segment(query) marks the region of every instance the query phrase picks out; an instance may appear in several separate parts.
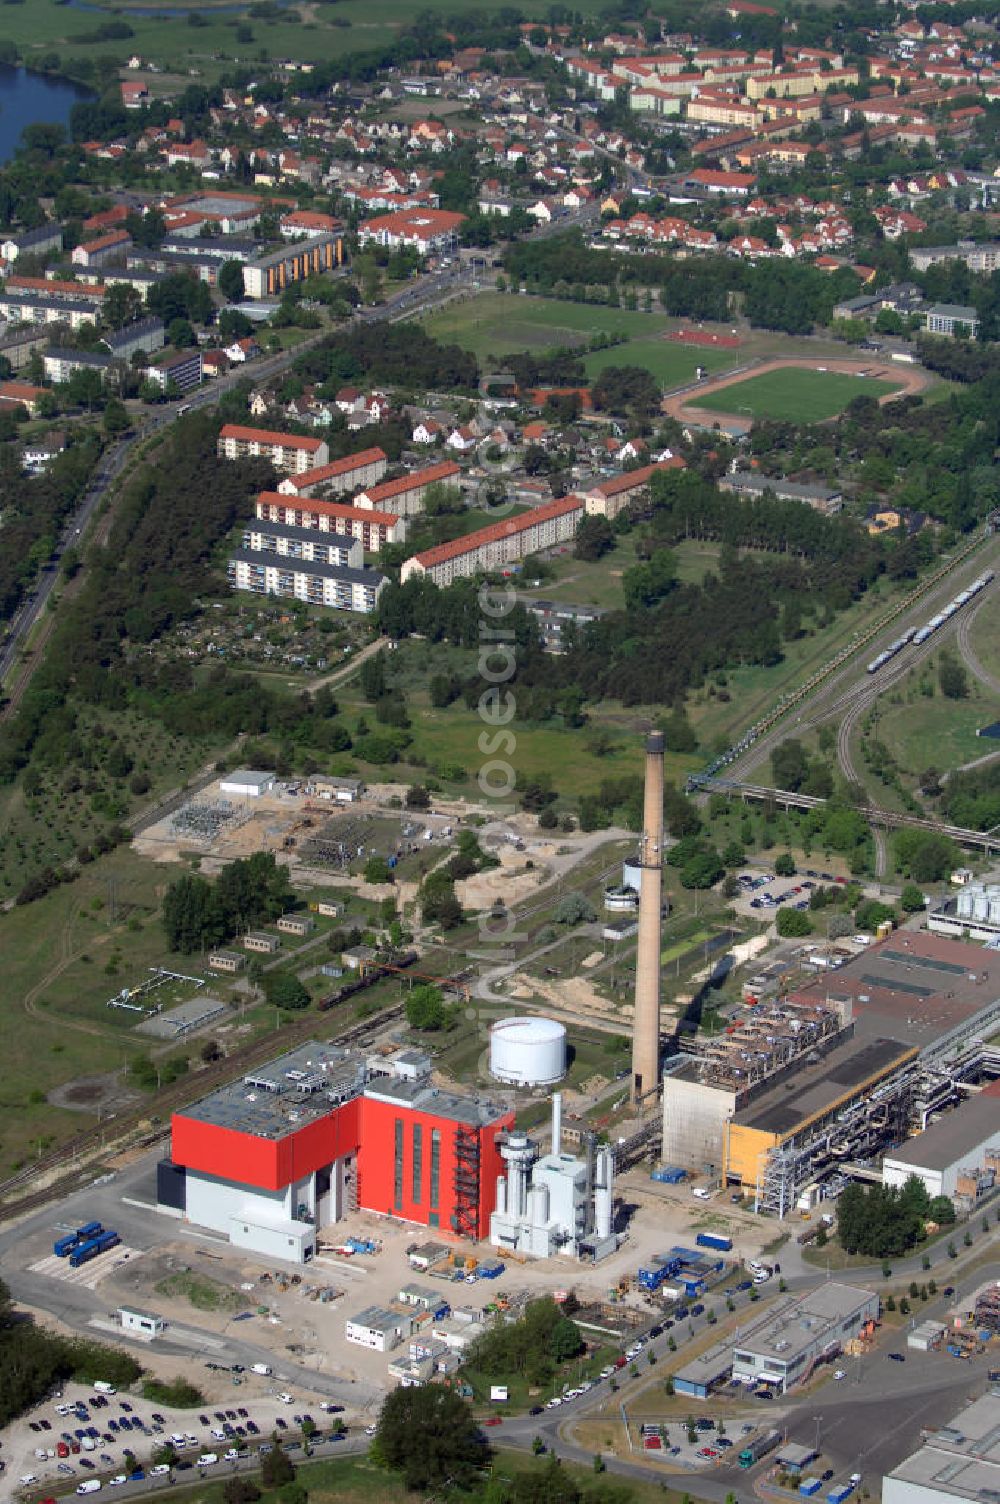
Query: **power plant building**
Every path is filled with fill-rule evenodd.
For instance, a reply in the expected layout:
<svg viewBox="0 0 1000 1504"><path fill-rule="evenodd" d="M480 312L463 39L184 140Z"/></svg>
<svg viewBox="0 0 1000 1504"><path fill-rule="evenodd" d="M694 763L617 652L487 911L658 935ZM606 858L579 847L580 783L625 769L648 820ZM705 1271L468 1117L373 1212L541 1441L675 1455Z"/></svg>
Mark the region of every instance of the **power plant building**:
<svg viewBox="0 0 1000 1504"><path fill-rule="evenodd" d="M901 1186L911 1176L918 1176L931 1197L942 1195L975 1202L981 1194L993 1186L1000 1164L1000 1082L995 1082L981 1092L945 1114L925 1130L885 1157L883 1164L883 1178L886 1185Z"/></svg>
<svg viewBox="0 0 1000 1504"><path fill-rule="evenodd" d="M195 1224L226 1234L235 1247L300 1263L314 1257L318 1230L362 1209L477 1241L488 1236L498 1176L503 1168L499 1138L513 1127L513 1114L501 1105L433 1088L425 1081L373 1075L362 1055L330 1045L308 1044L172 1115L171 1154L158 1169L158 1201Z"/></svg>
<svg viewBox="0 0 1000 1504"><path fill-rule="evenodd" d="M561 1152L561 1094L552 1097L552 1140L550 1153L540 1156L537 1145L524 1132L510 1132L499 1149L506 1173L499 1178L496 1189L496 1208L490 1220L490 1241L500 1250L546 1259L557 1254L598 1260L615 1251L617 1243L613 1227L614 1176L611 1146L589 1144L585 1158Z"/></svg>
<svg viewBox="0 0 1000 1504"><path fill-rule="evenodd" d="M947 1425L925 1435L921 1446L882 1479L882 1504L984 1504L1000 1495L1000 1395L995 1388L965 1406Z"/></svg>
<svg viewBox="0 0 1000 1504"><path fill-rule="evenodd" d="M932 1116L962 1100L989 1067L982 1045L1000 1027L1000 957L995 953L919 931L894 934L847 965L774 1002L753 1004L718 1038L706 1043L663 1077L663 1159L668 1163L717 1173L723 1183L741 1187L763 1211L782 1217L792 1210L800 1190L852 1161L872 1162L899 1143L907 1146L894 1158L924 1162L920 1137L905 1144L914 1126L924 1129ZM957 1175L956 1158L976 1156L962 1138L948 1162Z"/></svg>

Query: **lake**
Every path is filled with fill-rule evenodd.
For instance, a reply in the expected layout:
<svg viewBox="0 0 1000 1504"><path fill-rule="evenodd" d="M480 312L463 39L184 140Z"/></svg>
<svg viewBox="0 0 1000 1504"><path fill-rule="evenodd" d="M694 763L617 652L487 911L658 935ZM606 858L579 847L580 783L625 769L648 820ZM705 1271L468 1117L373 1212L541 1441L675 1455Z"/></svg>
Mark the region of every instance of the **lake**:
<svg viewBox="0 0 1000 1504"><path fill-rule="evenodd" d="M67 80L31 72L24 69L0 66L0 162L7 162L13 155L25 126L34 123L59 123L67 126L72 106L80 100L90 97L89 91Z"/></svg>

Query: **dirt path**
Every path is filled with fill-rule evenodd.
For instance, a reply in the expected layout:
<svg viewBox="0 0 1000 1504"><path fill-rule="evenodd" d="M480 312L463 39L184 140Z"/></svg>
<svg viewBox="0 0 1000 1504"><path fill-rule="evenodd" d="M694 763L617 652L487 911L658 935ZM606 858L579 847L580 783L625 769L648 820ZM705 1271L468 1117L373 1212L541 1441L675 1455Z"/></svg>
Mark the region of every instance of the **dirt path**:
<svg viewBox="0 0 1000 1504"><path fill-rule="evenodd" d="M881 406L904 395L915 395L924 391L930 382L930 375L919 367L889 365L882 362L817 357L813 358L774 358L750 365L665 398L661 404L661 411L683 423L694 423L702 426L715 420L724 420L731 426L749 429L752 421L738 412L724 414L688 405L694 394L703 397L780 369L793 368L822 371L892 381L901 389L879 399Z"/></svg>

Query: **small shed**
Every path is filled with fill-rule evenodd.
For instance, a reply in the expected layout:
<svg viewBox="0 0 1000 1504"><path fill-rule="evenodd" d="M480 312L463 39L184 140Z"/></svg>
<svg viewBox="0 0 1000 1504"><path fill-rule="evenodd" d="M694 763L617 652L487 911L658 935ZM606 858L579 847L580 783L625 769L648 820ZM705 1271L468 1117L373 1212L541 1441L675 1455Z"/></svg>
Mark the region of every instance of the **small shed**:
<svg viewBox="0 0 1000 1504"><path fill-rule="evenodd" d="M166 1323L162 1316L131 1307L120 1307L117 1313L119 1322L123 1331L147 1341L151 1341L162 1334Z"/></svg>
<svg viewBox="0 0 1000 1504"><path fill-rule="evenodd" d="M268 792L274 787L275 777L273 772L262 770L240 769L222 777L219 785L220 793L241 798L257 798Z"/></svg>

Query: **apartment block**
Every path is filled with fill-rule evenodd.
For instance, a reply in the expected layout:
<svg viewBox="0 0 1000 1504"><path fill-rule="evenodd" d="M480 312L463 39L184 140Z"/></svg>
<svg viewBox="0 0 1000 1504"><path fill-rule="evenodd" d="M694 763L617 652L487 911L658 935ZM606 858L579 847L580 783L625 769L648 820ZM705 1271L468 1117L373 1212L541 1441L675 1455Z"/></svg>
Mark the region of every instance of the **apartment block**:
<svg viewBox="0 0 1000 1504"><path fill-rule="evenodd" d="M283 495L311 497L324 494L341 494L377 484L384 477L387 467L387 456L381 448L373 447L281 480L277 489Z"/></svg>
<svg viewBox="0 0 1000 1504"><path fill-rule="evenodd" d="M282 558L319 562L339 567L359 568L363 566L363 540L339 531L322 533L313 528L254 520L246 526L242 539L242 548L248 551L273 554Z"/></svg>
<svg viewBox="0 0 1000 1504"><path fill-rule="evenodd" d="M494 524L451 542L439 545L409 558L402 566L401 579L403 583L413 576L426 576L439 586L447 586L456 579L499 570L540 550L572 539L584 514L584 503L580 497L567 496L548 503L518 517Z"/></svg>
<svg viewBox="0 0 1000 1504"><path fill-rule="evenodd" d="M252 259L243 266L244 291L247 298L256 300L279 295L292 283L304 279L311 275L333 270L344 263L343 237L340 233L313 234L306 242L292 244L272 253Z"/></svg>
<svg viewBox="0 0 1000 1504"><path fill-rule="evenodd" d="M373 610L379 595L386 582L386 577L373 570L352 568L320 562L278 557L272 553L254 551L240 548L230 556L227 570L231 588L257 594L304 601L310 604L367 614Z"/></svg>
<svg viewBox="0 0 1000 1504"><path fill-rule="evenodd" d="M676 456L629 471L597 484L582 494L586 515L604 517L612 521L645 489L656 472L685 468L684 461Z"/></svg>
<svg viewBox="0 0 1000 1504"><path fill-rule="evenodd" d="M462 473L457 463L450 461L443 461L390 481L383 482L360 493L355 499L355 505L360 508L370 508L376 510L389 510L402 517L415 515L423 511L425 495L429 487L436 484L456 484Z"/></svg>
<svg viewBox="0 0 1000 1504"><path fill-rule="evenodd" d="M257 519L323 532L345 534L360 540L366 552L377 552L387 543L404 541L406 531L405 520L397 515L364 509L344 503L323 500L295 501L277 492L262 492L258 497L255 506Z"/></svg>
<svg viewBox="0 0 1000 1504"><path fill-rule="evenodd" d="M221 458L233 460L250 457L260 457L270 460L275 469L291 474L300 474L329 462L329 449L325 441L317 438L264 430L235 424L226 424L220 432L216 451Z"/></svg>

